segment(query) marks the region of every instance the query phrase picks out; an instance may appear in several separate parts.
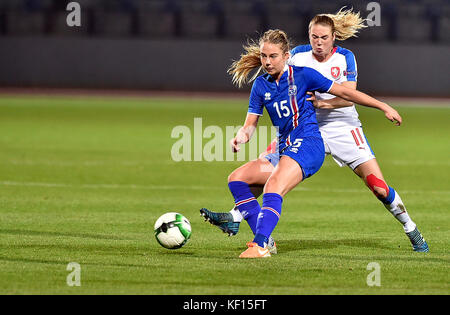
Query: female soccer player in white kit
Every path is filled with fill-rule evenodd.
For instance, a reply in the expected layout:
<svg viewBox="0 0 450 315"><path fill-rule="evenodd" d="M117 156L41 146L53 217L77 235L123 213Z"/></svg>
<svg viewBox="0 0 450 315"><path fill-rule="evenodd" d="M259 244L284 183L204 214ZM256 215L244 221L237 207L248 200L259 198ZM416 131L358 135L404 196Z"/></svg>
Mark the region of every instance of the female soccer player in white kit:
<svg viewBox="0 0 450 315"><path fill-rule="evenodd" d="M316 108L316 114L320 132L324 141L326 153L331 155L336 162L341 166L347 165L359 176L389 211L403 226L404 231L410 240L414 251L423 252L428 252L428 245L418 230L416 225L411 219L398 193L392 188L387 185L379 166L364 134L355 106L350 102L327 93L321 93L315 92L310 99ZM302 45L291 50L291 57L288 64L296 66L313 68L326 77L349 88L356 89L357 73L357 67L355 57L351 51L334 45L335 39L344 40L355 35L363 27L359 14L342 10L334 15L317 15L310 21L309 32L310 45ZM236 206L230 213L216 213L202 208L201 213L204 217L227 233L233 235L237 233L240 221L244 218ZM269 160L275 168L279 160L276 143L272 143L268 150L262 157ZM241 168L234 171L230 176L243 180L251 169ZM272 253L276 253L276 245L271 237L268 245ZM257 197L261 194L262 188L257 187L252 189L253 194Z"/></svg>

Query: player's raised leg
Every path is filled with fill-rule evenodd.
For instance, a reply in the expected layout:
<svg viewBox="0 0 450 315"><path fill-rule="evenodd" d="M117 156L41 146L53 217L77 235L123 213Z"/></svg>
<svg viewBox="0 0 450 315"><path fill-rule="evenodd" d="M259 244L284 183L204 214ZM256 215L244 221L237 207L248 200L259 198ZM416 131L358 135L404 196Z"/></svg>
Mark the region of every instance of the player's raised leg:
<svg viewBox="0 0 450 315"><path fill-rule="evenodd" d="M219 227L222 231L231 235L237 234L240 222L244 219L248 222L253 233L255 234L257 218L260 210L260 206L252 192L252 187L257 186L263 186L271 174L273 167L267 159L257 159L247 163L235 170L228 176L228 185L235 201L235 208L239 211L232 211L227 213L221 212L214 212L204 208L200 210L202 216L211 223Z"/></svg>
<svg viewBox="0 0 450 315"><path fill-rule="evenodd" d="M391 187L389 187L384 179L379 166L376 160L372 159L356 167L354 171L359 177L363 179L366 184L374 194L383 204L388 211L401 223L406 234L410 240L414 251L421 252L428 252L429 250L428 245L421 234L418 230L416 225L410 217L402 200L397 192Z"/></svg>

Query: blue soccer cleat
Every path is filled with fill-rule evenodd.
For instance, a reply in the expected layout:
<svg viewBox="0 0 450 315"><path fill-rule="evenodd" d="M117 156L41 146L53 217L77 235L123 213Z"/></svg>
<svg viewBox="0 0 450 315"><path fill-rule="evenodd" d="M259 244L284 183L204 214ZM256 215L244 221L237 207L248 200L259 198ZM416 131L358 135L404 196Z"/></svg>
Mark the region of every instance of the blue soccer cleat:
<svg viewBox="0 0 450 315"><path fill-rule="evenodd" d="M419 231L416 226L416 228L411 232L407 233L406 234L410 240L413 248L413 251L418 252L429 252L429 248L427 243Z"/></svg>
<svg viewBox="0 0 450 315"><path fill-rule="evenodd" d="M205 219L207 221L221 229L225 233L226 233L230 236L236 235L238 233L239 229L240 222L234 222L233 217L231 213L219 213L210 211L205 208L200 209L200 213Z"/></svg>
<svg viewBox="0 0 450 315"><path fill-rule="evenodd" d="M218 213L210 211L205 208L200 209L200 213L205 219L205 220L216 226L220 228L223 232L228 234L228 236L233 236L238 233L239 229L240 222L234 222L233 217L231 213ZM274 239L270 235L267 246L271 254L277 254L277 247Z"/></svg>

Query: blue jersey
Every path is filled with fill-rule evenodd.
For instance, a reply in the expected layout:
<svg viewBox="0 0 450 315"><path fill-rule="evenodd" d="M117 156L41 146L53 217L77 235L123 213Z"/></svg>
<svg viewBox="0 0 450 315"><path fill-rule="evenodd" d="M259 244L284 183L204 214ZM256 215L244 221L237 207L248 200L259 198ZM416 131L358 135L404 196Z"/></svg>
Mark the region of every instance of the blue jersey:
<svg viewBox="0 0 450 315"><path fill-rule="evenodd" d="M334 82L326 78L314 69L306 67L287 66L278 84L269 74L263 74L256 79L253 85L249 102L249 113L258 115L262 115L265 107L269 115L274 126L278 128L279 146L280 151L285 147L290 145L289 136L294 129L297 137L321 137L316 118L314 105L309 101L305 101L308 97L307 92L317 91L323 93L328 92Z"/></svg>

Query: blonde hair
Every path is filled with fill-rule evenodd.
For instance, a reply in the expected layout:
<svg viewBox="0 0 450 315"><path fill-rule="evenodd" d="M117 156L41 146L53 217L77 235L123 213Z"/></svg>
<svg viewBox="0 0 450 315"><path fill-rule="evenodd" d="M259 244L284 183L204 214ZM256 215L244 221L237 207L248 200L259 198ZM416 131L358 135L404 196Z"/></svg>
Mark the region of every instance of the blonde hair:
<svg viewBox="0 0 450 315"><path fill-rule="evenodd" d="M335 34L337 40L343 41L351 37L356 37L360 29L368 27L364 25L365 19L362 19L359 12L353 12L352 9L346 10L342 7L337 13L333 14L320 14L315 16L311 21L309 25L309 29L311 29L311 26L315 24L320 24L330 26L333 34Z"/></svg>
<svg viewBox="0 0 450 315"><path fill-rule="evenodd" d="M239 60L233 62L227 72L232 76L232 82L239 87L256 79L262 69L262 66L260 56L260 45L265 42L267 42L280 45L281 50L285 53L290 51L290 42L287 35L284 31L277 29L266 31L259 39L257 42L253 40L248 42L247 45L243 46L245 53L241 55ZM258 69L253 76L249 80L248 78L253 69Z"/></svg>

